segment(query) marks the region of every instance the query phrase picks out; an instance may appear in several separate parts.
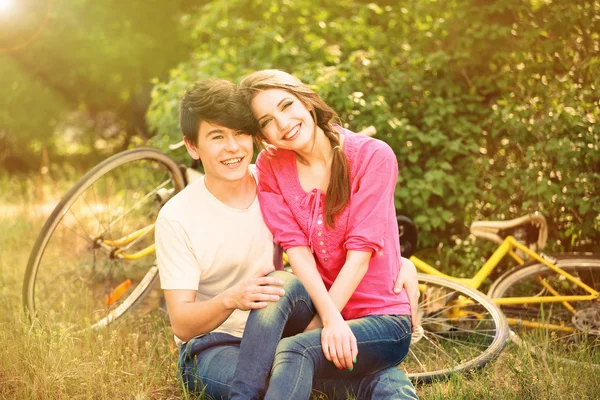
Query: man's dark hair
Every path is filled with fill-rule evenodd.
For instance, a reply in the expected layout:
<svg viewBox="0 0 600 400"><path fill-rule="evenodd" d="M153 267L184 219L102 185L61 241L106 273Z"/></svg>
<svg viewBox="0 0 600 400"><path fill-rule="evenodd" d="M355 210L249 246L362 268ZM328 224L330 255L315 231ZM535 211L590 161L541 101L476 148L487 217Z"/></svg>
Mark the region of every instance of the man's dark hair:
<svg viewBox="0 0 600 400"><path fill-rule="evenodd" d="M245 104L236 85L230 81L219 79L209 78L197 82L188 87L181 98L179 111L181 132L189 142L197 144L198 132L201 121L205 121L232 129L248 132L253 130L256 123L249 109Z"/></svg>

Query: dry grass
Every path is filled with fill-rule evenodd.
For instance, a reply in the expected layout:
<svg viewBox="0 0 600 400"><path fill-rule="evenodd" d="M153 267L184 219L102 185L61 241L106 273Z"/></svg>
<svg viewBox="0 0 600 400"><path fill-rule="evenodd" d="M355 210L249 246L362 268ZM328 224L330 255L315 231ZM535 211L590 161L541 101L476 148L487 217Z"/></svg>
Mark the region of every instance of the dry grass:
<svg viewBox="0 0 600 400"><path fill-rule="evenodd" d="M0 356L0 399L164 399L188 397L177 379L177 351L174 347L168 322L156 306L155 298L146 307L142 307L109 329L81 334L62 329L50 320L31 324L23 315L21 303L21 291L24 272L30 249L51 207L38 205L33 199L41 199L33 188L35 181L18 185L19 191L6 179L0 182L0 190L3 194L0 200ZM498 360L481 371L468 375L453 376L449 381L419 386L418 393L424 399L592 399L600 394L600 372L586 365L570 366L542 362L514 346L509 346ZM57 199L45 188L44 205Z"/></svg>

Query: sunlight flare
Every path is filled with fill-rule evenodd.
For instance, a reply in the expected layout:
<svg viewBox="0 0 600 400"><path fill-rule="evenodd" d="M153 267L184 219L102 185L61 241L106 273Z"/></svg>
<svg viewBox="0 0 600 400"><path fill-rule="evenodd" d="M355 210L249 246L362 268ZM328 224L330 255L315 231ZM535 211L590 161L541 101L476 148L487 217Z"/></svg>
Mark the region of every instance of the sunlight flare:
<svg viewBox="0 0 600 400"><path fill-rule="evenodd" d="M0 12L7 12L11 10L14 6L14 1L12 0L0 0Z"/></svg>

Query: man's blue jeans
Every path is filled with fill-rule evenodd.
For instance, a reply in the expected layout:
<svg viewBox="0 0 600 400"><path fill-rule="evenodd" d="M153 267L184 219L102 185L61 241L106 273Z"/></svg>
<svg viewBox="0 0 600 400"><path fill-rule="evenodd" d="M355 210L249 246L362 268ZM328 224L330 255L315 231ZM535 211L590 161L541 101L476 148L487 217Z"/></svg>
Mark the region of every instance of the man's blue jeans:
<svg viewBox="0 0 600 400"><path fill-rule="evenodd" d="M216 399L226 398L233 385L232 396L246 399L262 397L271 371L271 365L276 350L287 348L282 341L278 347L279 338L293 335L302 331L315 314L308 295L299 280L290 274L280 271L271 274L284 280L286 295L276 302L263 309L251 312L242 339L221 333L212 333L193 339L182 346L179 363L179 367L184 383L189 390L199 392L203 391ZM316 378L313 382L313 372L301 374L308 383L308 394L312 387L316 390L327 394L330 399L345 399L349 393L359 399L417 399L413 386L402 371L394 367L384 368L375 360L369 361L369 355L360 353L363 346L359 343L359 356L353 372L339 371L332 364L316 371ZM402 331L410 343L410 321L407 325L401 321L398 331ZM359 368L363 370L371 368L373 375L361 376ZM321 372L327 375L332 371L332 379L322 379ZM289 381L280 385L284 388L294 383ZM279 397L289 399L304 397ZM288 380L280 375L278 379ZM322 358L319 339L319 351ZM380 340L373 341L381 344ZM239 386L242 390L236 391ZM275 382L271 382L270 388Z"/></svg>

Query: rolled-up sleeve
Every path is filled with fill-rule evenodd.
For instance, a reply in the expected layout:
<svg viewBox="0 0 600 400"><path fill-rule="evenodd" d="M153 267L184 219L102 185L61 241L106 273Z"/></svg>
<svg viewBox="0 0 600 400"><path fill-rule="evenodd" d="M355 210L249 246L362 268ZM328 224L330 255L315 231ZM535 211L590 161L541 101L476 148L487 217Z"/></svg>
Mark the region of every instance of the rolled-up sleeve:
<svg viewBox="0 0 600 400"><path fill-rule="evenodd" d="M293 247L302 246L308 246L308 241L307 237L298 224L287 202L286 202L273 170L272 162L274 160L267 150L263 150L258 157L256 163L258 174L258 196L263 217L266 224L272 233L274 238L274 242L278 244L285 250Z"/></svg>
<svg viewBox="0 0 600 400"><path fill-rule="evenodd" d="M386 231L389 227L389 218L393 218L394 209L394 195L398 174L398 167L396 157L392 150L387 144L381 143L377 148L364 154L361 163L356 172L356 177L352 187L348 228L344 245L345 250L369 251L375 253L382 251Z"/></svg>

